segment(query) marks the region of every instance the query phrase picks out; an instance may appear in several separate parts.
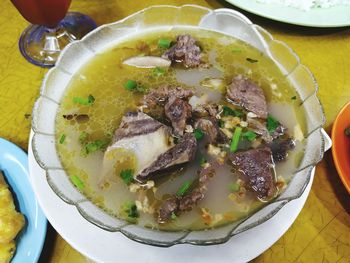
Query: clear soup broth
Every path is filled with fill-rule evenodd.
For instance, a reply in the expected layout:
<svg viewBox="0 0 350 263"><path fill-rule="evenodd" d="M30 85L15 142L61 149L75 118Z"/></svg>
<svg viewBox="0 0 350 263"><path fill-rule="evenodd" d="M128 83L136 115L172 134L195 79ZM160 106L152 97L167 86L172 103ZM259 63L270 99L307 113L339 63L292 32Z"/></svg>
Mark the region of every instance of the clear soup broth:
<svg viewBox="0 0 350 263"><path fill-rule="evenodd" d="M112 143L114 132L118 128L125 113L129 111L137 111L141 99L146 93L163 85L179 86L192 89L199 97L206 94L222 105L230 105L225 96L226 88L234 76L243 75L262 88L267 102L269 114L281 122L295 142L295 148L289 152L287 159L274 165L278 195L283 190L297 169L303 156L303 142L306 126L303 109L300 105L300 100L293 86L289 83L275 64L258 50L247 44L232 37L215 32L181 28L177 30L149 32L120 43L98 54L79 70L72 79L61 102L56 118L56 145L63 167L74 185L95 204L113 216L148 227L166 230L195 230L215 227L247 217L252 213L268 203L257 198L255 194L244 187L236 172L226 163L218 167L207 186L207 191L203 199L190 211L179 214L173 214L171 220L165 224L159 224L155 218L161 202L177 192L185 182L194 182L198 176L197 171L203 163L203 157L206 161L213 159L207 151L209 145L202 145L198 140L198 149L193 160L159 178L148 179L149 189L130 189L133 183L128 185L119 175L122 170L134 170L135 160L128 158L117 167L118 172L113 179L106 182L101 187L101 174L103 170L103 161L106 147ZM188 68L173 66L165 69L139 68L122 64L129 57L149 55L158 56L164 54L164 47L159 47L159 39L176 40L176 35L189 34L195 38L202 52L202 60L206 62L206 67ZM140 91L126 89L126 84L130 79L142 84ZM210 79L220 79L224 85L210 85ZM135 211L130 210L131 205Z"/></svg>

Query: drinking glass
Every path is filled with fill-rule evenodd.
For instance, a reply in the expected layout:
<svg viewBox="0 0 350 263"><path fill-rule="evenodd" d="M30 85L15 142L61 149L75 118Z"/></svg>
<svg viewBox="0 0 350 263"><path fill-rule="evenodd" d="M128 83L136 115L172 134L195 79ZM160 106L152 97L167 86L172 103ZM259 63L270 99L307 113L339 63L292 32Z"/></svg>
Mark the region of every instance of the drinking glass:
<svg viewBox="0 0 350 263"><path fill-rule="evenodd" d="M10 0L21 14L31 25L26 28L21 35L19 42L19 49L23 56L30 62L36 65L44 67L50 67L54 66L60 53L65 46L70 43L81 38L90 31L96 28L96 24L89 16L76 12L71 12L67 13L71 0Z"/></svg>

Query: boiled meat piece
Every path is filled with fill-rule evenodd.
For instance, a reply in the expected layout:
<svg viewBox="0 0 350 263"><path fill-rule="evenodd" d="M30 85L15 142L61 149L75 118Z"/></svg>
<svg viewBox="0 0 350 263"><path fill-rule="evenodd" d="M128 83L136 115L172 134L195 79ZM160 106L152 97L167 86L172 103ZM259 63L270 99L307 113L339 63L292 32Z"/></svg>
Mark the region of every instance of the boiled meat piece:
<svg viewBox="0 0 350 263"><path fill-rule="evenodd" d="M230 153L229 157L229 161L237 171L242 180L246 182L250 189L255 192L258 198L263 201L269 200L275 196L277 189L275 185L275 177L274 166L271 149L267 147L260 148L236 153Z"/></svg>
<svg viewBox="0 0 350 263"><path fill-rule="evenodd" d="M257 85L241 75L239 75L234 78L230 84L227 89L227 96L233 103L238 105L256 114L260 118L266 119L268 115L266 99L263 90Z"/></svg>
<svg viewBox="0 0 350 263"><path fill-rule="evenodd" d="M166 117L169 119L174 129L175 134L180 135L182 136L185 129L187 120L191 117L192 112L192 108L190 104L188 102L176 97L177 96L174 96L170 97L164 108Z"/></svg>
<svg viewBox="0 0 350 263"><path fill-rule="evenodd" d="M165 200L161 205L158 212L158 217L157 221L162 224L166 223L170 220L172 215L174 214L177 216L184 212L192 210L204 197L207 190L207 187L211 177L215 176L215 170L219 164L215 163L211 163L205 167L201 168L198 173L198 184L188 193L183 196L178 196L174 195Z"/></svg>
<svg viewBox="0 0 350 263"><path fill-rule="evenodd" d="M160 104L164 105L170 97L175 97L181 99L185 99L193 95L193 91L188 89L184 89L180 87L173 87L168 85L164 85L156 89L151 90L148 94L144 96L141 102L141 105L146 106L150 108L152 108Z"/></svg>
<svg viewBox="0 0 350 263"><path fill-rule="evenodd" d="M181 35L177 36L176 43L169 49L164 53L162 57L170 60L173 62L181 63L186 67L190 67L190 68L199 66L201 62L201 52L200 48L197 44L196 46L196 41L192 36L187 34L188 35Z"/></svg>

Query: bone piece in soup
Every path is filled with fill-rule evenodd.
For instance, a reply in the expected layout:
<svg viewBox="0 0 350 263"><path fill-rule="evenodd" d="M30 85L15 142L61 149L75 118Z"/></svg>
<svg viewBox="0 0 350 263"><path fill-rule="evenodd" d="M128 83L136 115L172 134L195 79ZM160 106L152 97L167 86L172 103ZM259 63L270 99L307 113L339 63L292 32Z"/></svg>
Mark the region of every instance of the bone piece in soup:
<svg viewBox="0 0 350 263"><path fill-rule="evenodd" d="M176 165L185 163L193 159L196 151L197 142L193 134L187 133L180 142L170 149L162 154L160 154L156 160L150 165L140 173L137 175L136 179L141 182L145 182L156 173Z"/></svg>
<svg viewBox="0 0 350 263"><path fill-rule="evenodd" d="M102 185L106 180L110 180L117 177L115 173L115 164L127 155L132 155L136 160L136 165L134 174L138 174L143 170L151 165L158 157L160 155L165 152L173 146L170 139L170 128L141 112L128 112L122 119L122 121L118 129L116 130L113 142L107 149L104 155L102 177L100 181Z"/></svg>

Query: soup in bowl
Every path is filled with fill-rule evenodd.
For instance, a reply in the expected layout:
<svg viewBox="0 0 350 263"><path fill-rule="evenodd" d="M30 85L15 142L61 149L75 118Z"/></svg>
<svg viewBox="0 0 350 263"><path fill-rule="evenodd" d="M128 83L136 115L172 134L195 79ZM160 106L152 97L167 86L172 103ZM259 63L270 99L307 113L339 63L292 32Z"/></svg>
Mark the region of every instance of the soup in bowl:
<svg viewBox="0 0 350 263"><path fill-rule="evenodd" d="M38 163L47 170L47 179L54 191L65 201L76 206L87 220L109 231L120 231L135 240L150 244L167 246L179 243L211 244L224 242L232 235L250 228L268 219L286 203L300 196L306 186L314 165L322 158L324 148L321 130L323 119L322 109L316 96L313 78L292 52L283 44L275 41L263 30L253 25L239 13L231 10L212 11L194 6L178 7L153 7L132 16L121 22L105 26L90 34L85 39L70 46L62 55L57 67L49 73L34 111L33 128L34 132L33 149ZM147 18L162 10L178 14L174 26L147 24ZM189 10L197 12L192 23L178 23L179 14L186 14ZM65 86L55 90L59 79L64 80ZM145 30L140 30L137 19L145 23ZM231 19L231 27L222 27L223 20L226 24ZM139 29L133 33L130 24ZM47 126L48 114L51 124ZM74 54L75 61L69 57Z"/></svg>

